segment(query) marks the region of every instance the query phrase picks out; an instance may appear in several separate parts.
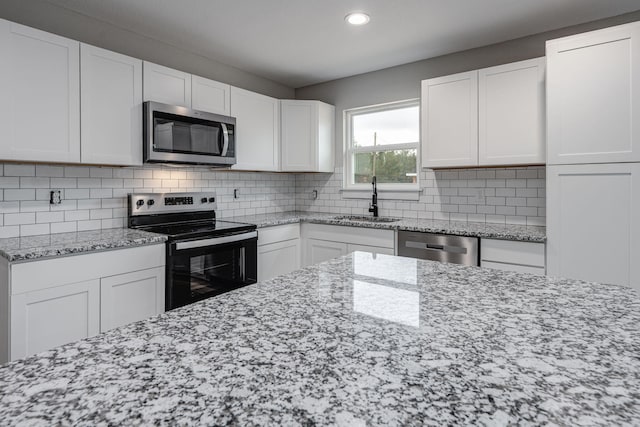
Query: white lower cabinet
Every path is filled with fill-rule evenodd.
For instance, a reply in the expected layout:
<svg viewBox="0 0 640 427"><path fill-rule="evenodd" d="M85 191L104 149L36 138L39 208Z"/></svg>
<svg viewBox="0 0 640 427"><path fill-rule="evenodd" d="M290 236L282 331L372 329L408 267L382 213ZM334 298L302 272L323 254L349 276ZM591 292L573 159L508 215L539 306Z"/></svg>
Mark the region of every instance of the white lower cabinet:
<svg viewBox="0 0 640 427"><path fill-rule="evenodd" d="M300 239L300 225L296 223L259 229L258 234L258 281L264 281L283 274L291 272L300 268L300 258L301 254Z"/></svg>
<svg viewBox="0 0 640 427"><path fill-rule="evenodd" d="M364 251L374 253L395 255L396 243L395 231L391 230L317 224L302 224L303 250L303 265L306 266L329 260L356 251Z"/></svg>
<svg viewBox="0 0 640 427"><path fill-rule="evenodd" d="M480 243L481 247L481 267L541 275L545 274L545 243L500 240L490 239L481 239Z"/></svg>
<svg viewBox="0 0 640 427"><path fill-rule="evenodd" d="M0 363L21 358L74 341L92 336L115 327L146 318L164 311L165 263L165 244L146 246L17 263L9 263L4 259L0 260L0 307L8 306L9 316L0 316L0 338Z"/></svg>
<svg viewBox="0 0 640 427"><path fill-rule="evenodd" d="M603 283L623 285L640 288L640 163L617 163L613 164L596 164L547 166L547 259L549 275Z"/></svg>
<svg viewBox="0 0 640 427"><path fill-rule="evenodd" d="M63 344L79 340L100 333L100 304L99 279L82 282L19 294L11 296L11 360L35 354Z"/></svg>
<svg viewBox="0 0 640 427"><path fill-rule="evenodd" d="M348 253L348 247L347 243L309 238L305 240L305 265L312 265L345 255Z"/></svg>
<svg viewBox="0 0 640 427"><path fill-rule="evenodd" d="M165 271L163 267L158 267L104 278L100 279L100 301L101 305L100 318L100 331L102 332L137 321L145 319L164 311L165 301L165 286L164 275Z"/></svg>
<svg viewBox="0 0 640 427"><path fill-rule="evenodd" d="M258 249L258 280L261 281L267 280L280 275L288 273L297 269L300 267L300 243L299 239L295 239L259 246Z"/></svg>

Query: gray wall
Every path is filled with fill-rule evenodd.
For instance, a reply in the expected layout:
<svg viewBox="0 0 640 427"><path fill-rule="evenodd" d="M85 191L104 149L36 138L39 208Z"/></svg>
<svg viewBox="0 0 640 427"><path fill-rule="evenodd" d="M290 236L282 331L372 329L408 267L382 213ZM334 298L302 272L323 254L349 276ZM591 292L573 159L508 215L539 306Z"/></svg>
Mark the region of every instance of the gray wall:
<svg viewBox="0 0 640 427"><path fill-rule="evenodd" d="M394 67L354 76L296 89L296 99L318 99L336 106L336 165L342 165L343 139L342 134L343 130L342 115L345 109L394 101L420 97L420 81L425 79L543 56L545 55L545 41L569 35L640 20L640 10L628 14L530 36L509 41Z"/></svg>
<svg viewBox="0 0 640 427"><path fill-rule="evenodd" d="M250 90L279 98L294 98L294 89L275 82L226 65L147 37L134 32L55 5L42 0L0 0L0 17L15 22L124 54L153 62Z"/></svg>

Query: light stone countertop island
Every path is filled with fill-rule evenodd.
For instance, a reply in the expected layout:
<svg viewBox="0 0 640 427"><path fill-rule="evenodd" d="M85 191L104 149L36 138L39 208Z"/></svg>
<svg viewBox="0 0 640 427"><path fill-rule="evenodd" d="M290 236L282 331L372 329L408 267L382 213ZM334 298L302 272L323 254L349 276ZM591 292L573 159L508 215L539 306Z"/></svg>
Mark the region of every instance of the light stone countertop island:
<svg viewBox="0 0 640 427"><path fill-rule="evenodd" d="M640 294L634 289L433 262L358 252L250 286L0 367L0 425L375 425L637 425L640 421Z"/></svg>

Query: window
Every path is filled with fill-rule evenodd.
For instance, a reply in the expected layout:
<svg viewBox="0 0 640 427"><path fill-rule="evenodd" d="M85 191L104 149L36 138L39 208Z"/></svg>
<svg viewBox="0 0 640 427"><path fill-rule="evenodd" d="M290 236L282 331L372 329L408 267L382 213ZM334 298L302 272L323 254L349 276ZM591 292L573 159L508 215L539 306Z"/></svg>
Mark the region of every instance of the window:
<svg viewBox="0 0 640 427"><path fill-rule="evenodd" d="M417 189L419 130L419 100L411 100L354 109L345 111L345 189L355 189L369 188L374 174L381 189Z"/></svg>

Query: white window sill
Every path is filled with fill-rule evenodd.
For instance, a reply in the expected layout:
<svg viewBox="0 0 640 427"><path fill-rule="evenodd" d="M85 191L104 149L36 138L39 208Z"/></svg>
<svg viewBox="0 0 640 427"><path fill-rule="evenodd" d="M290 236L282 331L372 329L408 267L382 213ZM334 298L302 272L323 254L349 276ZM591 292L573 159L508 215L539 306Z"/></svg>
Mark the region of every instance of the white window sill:
<svg viewBox="0 0 640 427"><path fill-rule="evenodd" d="M395 200L418 201L421 193L421 189L404 189L392 190L378 189L378 200ZM372 195L372 189L365 190L363 189L340 189L342 199L371 199Z"/></svg>

